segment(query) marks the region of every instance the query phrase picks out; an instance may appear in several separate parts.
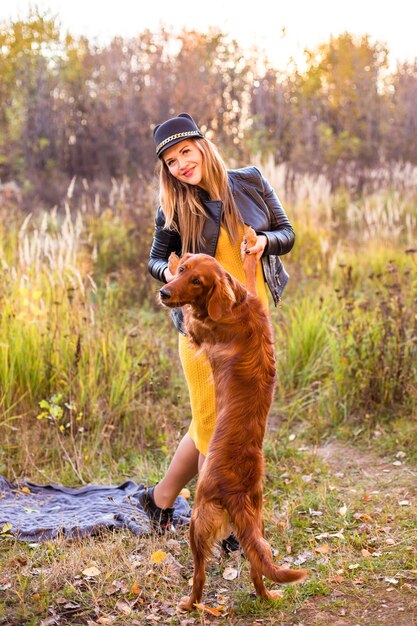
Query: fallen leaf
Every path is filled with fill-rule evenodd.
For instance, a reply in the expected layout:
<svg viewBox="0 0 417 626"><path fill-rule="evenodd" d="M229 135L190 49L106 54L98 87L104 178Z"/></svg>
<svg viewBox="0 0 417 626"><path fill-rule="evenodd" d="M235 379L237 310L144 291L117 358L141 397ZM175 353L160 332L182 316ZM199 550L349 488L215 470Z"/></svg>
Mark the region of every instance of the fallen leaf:
<svg viewBox="0 0 417 626"><path fill-rule="evenodd" d="M347 512L348 508L345 504L341 507L340 507L338 511L341 516L345 516Z"/></svg>
<svg viewBox="0 0 417 626"><path fill-rule="evenodd" d="M315 547L315 552L322 554L327 554L330 552L330 548L328 544L326 543L324 543L324 544L316 548Z"/></svg>
<svg viewBox="0 0 417 626"><path fill-rule="evenodd" d="M228 566L224 571L222 575L224 579L228 580L232 580L236 579L238 575L238 571L235 568Z"/></svg>
<svg viewBox="0 0 417 626"><path fill-rule="evenodd" d="M12 584L11 583L8 579L4 578L2 579L0 579L0 591L3 591L8 589L11 588Z"/></svg>
<svg viewBox="0 0 417 626"><path fill-rule="evenodd" d="M134 582L131 590L133 594L138 595L141 593L141 588L140 588L138 583L136 582Z"/></svg>
<svg viewBox="0 0 417 626"><path fill-rule="evenodd" d="M287 554L291 554L292 550L292 549L291 545L287 545L286 548L286 552Z"/></svg>
<svg viewBox="0 0 417 626"><path fill-rule="evenodd" d="M329 533L327 532L320 534L315 536L315 539L318 540L322 539L327 538L329 537Z"/></svg>
<svg viewBox="0 0 417 626"><path fill-rule="evenodd" d="M410 501L408 500L403 500L398 502L399 506L408 506L410 505Z"/></svg>
<svg viewBox="0 0 417 626"><path fill-rule="evenodd" d="M338 532L334 533L330 533L329 536L329 537L333 537L341 539L345 539L343 532L344 532L344 529L342 529Z"/></svg>
<svg viewBox="0 0 417 626"><path fill-rule="evenodd" d="M172 580L182 578L181 571L184 567L171 555L173 554L168 553L166 558L163 563L166 576L170 577Z"/></svg>
<svg viewBox="0 0 417 626"><path fill-rule="evenodd" d="M225 607L224 606L212 607L207 606L200 603L196 603L195 605L198 609L208 613L216 617L220 617Z"/></svg>
<svg viewBox="0 0 417 626"><path fill-rule="evenodd" d="M364 583L364 578L362 577L357 578L359 579L352 580L352 583L355 585L360 585Z"/></svg>
<svg viewBox="0 0 417 626"><path fill-rule="evenodd" d="M132 611L132 608L127 602L120 600L116 603L115 608L125 615L130 615Z"/></svg>
<svg viewBox="0 0 417 626"><path fill-rule="evenodd" d="M57 616L51 616L45 619L40 622L40 626L51 626L55 625L59 623L59 617Z"/></svg>
<svg viewBox="0 0 417 626"><path fill-rule="evenodd" d="M396 544L395 540L391 538L387 538L385 542L388 545L396 545Z"/></svg>
<svg viewBox="0 0 417 626"><path fill-rule="evenodd" d="M121 589L124 584L124 581L120 579L115 579L112 583L111 582L112 586L119 590Z"/></svg>
<svg viewBox="0 0 417 626"><path fill-rule="evenodd" d="M354 513L354 518L358 520L362 520L369 523L373 521L371 517L369 515L362 513L356 513L355 515Z"/></svg>
<svg viewBox="0 0 417 626"><path fill-rule="evenodd" d="M341 575L335 575L337 576L330 577L328 580L328 582L334 582L339 584L340 583L344 582L344 577Z"/></svg>
<svg viewBox="0 0 417 626"><path fill-rule="evenodd" d="M383 579L385 580L384 581L389 583L393 585L397 585L399 581L398 579L394 578L387 577Z"/></svg>
<svg viewBox="0 0 417 626"><path fill-rule="evenodd" d="M372 500L372 496L368 494L364 495L362 499L365 501L369 501Z"/></svg>
<svg viewBox="0 0 417 626"><path fill-rule="evenodd" d="M362 549L361 551L361 555L364 557L368 557L372 556L370 552L366 549Z"/></svg>
<svg viewBox="0 0 417 626"><path fill-rule="evenodd" d="M302 553L301 553L294 559L293 560L294 565L300 565L312 558L314 558L314 556L312 552L308 550L307 550ZM285 557L288 559L291 557Z"/></svg>
<svg viewBox="0 0 417 626"><path fill-rule="evenodd" d="M174 539L170 538L166 543L166 546L173 552L178 555L179 554L181 553L181 546L180 542Z"/></svg>
<svg viewBox="0 0 417 626"><path fill-rule="evenodd" d="M87 577L96 577L100 575L102 573L101 572L96 566L92 566L87 568L82 571L82 574Z"/></svg>
<svg viewBox="0 0 417 626"><path fill-rule="evenodd" d="M79 609L81 605L79 603L68 601L64 604L63 608L68 610L72 610Z"/></svg>
<svg viewBox="0 0 417 626"><path fill-rule="evenodd" d="M360 567L360 564L356 563L357 564L351 564L347 567L351 570L352 570L356 569Z"/></svg>
<svg viewBox="0 0 417 626"><path fill-rule="evenodd" d="M112 585L108 585L104 590L104 593L108 596L115 595L113 594L119 593L119 590Z"/></svg>
<svg viewBox="0 0 417 626"><path fill-rule="evenodd" d="M159 564L165 561L166 557L167 557L167 553L163 551L155 551L151 556L150 560L152 563Z"/></svg>
<svg viewBox="0 0 417 626"><path fill-rule="evenodd" d="M183 488L180 492L180 494L178 494L186 499L189 499L191 497L191 493L189 489L187 488Z"/></svg>
<svg viewBox="0 0 417 626"><path fill-rule="evenodd" d="M29 488L25 486L21 488L21 491L25 492L23 493L28 493L30 494L31 492Z"/></svg>
<svg viewBox="0 0 417 626"><path fill-rule="evenodd" d="M12 529L12 524L8 523L4 525L3 526L0 532L1 534L6 533L10 530Z"/></svg>

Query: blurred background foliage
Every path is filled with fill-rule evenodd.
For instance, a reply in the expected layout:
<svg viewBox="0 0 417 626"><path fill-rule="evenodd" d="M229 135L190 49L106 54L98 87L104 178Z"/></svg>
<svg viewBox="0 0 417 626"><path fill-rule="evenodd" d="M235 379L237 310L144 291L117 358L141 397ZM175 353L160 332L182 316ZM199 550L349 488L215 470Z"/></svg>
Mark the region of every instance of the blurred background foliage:
<svg viewBox="0 0 417 626"><path fill-rule="evenodd" d="M184 31L176 34L163 29L158 32L143 31L131 39L117 37L101 47L85 38L62 34L57 17L32 9L25 20L2 22L0 31L0 181L14 180L33 199L52 204L60 200L63 185L75 176L107 186L110 178L129 177L151 179L155 164L152 133L153 125L183 110L191 112L207 134L213 137L230 163L239 166L255 155L270 156L275 164L288 164L288 185L294 173L324 173L334 189L346 181L360 190L372 177L370 171L382 167L387 176L395 162L417 164L417 142L409 140L417 133L417 61L399 64L395 70L388 70L389 51L384 45L368 37L344 33L305 53L306 66L302 71L293 63L284 71L274 69L261 51L248 53L226 34L216 30L206 32Z"/></svg>

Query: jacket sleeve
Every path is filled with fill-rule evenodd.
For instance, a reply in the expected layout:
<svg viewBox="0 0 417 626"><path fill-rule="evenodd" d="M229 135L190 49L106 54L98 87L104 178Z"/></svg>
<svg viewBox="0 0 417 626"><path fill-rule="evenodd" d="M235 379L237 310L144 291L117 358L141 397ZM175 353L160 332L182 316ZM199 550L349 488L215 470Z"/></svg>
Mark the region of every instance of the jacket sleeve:
<svg viewBox="0 0 417 626"><path fill-rule="evenodd" d="M262 189L262 197L268 209L270 217L270 229L267 231L258 231L257 234L262 234L266 236L268 241L264 255L282 255L287 253L292 249L295 239L295 234L292 226L278 197L269 182L263 177L261 173L257 170L261 179Z"/></svg>
<svg viewBox="0 0 417 626"><path fill-rule="evenodd" d="M155 227L154 236L151 247L148 269L152 276L161 282L166 283L164 272L168 265L168 259L172 251L180 255L181 253L181 240L179 235L174 229L165 229L165 218L161 207L159 207L156 214L155 221Z"/></svg>

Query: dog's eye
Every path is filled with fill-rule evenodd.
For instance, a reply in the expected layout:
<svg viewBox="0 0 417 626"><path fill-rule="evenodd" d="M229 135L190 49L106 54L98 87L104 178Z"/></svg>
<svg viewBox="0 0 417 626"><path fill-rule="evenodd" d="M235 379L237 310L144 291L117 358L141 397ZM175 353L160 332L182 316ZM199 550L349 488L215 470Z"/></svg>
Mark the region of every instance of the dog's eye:
<svg viewBox="0 0 417 626"><path fill-rule="evenodd" d="M180 266L178 269L178 273L182 273L184 271L184 267Z"/></svg>
<svg viewBox="0 0 417 626"><path fill-rule="evenodd" d="M192 281L192 283L196 285L200 285L201 283L200 279L196 278L195 277Z"/></svg>

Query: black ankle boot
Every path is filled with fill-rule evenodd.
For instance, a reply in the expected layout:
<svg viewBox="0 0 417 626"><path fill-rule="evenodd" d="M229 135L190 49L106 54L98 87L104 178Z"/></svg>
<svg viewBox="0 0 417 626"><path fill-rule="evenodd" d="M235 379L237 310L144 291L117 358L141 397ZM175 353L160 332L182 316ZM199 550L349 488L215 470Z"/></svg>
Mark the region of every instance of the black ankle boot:
<svg viewBox="0 0 417 626"><path fill-rule="evenodd" d="M240 544L237 538L234 534L235 533L231 533L228 537L222 540L221 544L222 548L225 553L225 554L229 554L232 552L238 551L240 548Z"/></svg>
<svg viewBox="0 0 417 626"><path fill-rule="evenodd" d="M151 525L154 531L162 535L168 530L170 530L172 526L174 508L168 508L162 509L155 504L153 494L155 486L149 488L145 488L139 492L138 499L140 504L149 517Z"/></svg>

